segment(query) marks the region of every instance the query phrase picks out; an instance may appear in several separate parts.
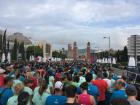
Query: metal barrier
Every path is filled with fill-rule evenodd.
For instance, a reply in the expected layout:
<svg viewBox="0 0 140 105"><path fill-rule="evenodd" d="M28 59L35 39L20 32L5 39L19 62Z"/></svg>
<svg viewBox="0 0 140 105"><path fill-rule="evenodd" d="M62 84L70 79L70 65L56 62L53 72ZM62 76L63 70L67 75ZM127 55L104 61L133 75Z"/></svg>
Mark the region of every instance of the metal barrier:
<svg viewBox="0 0 140 105"><path fill-rule="evenodd" d="M134 82L134 84L139 85L140 85L140 74L138 74L134 72L127 71L127 74L128 78L133 78Z"/></svg>

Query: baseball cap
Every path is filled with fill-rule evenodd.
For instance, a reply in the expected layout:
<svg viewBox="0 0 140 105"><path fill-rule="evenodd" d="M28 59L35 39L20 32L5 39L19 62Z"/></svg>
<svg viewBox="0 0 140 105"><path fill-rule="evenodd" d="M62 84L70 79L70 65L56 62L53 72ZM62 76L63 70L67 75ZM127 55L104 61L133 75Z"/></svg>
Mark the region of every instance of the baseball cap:
<svg viewBox="0 0 140 105"><path fill-rule="evenodd" d="M6 71L4 69L0 68L0 74L2 74Z"/></svg>
<svg viewBox="0 0 140 105"><path fill-rule="evenodd" d="M55 84L55 88L62 89L63 87L63 85L61 81L57 81Z"/></svg>

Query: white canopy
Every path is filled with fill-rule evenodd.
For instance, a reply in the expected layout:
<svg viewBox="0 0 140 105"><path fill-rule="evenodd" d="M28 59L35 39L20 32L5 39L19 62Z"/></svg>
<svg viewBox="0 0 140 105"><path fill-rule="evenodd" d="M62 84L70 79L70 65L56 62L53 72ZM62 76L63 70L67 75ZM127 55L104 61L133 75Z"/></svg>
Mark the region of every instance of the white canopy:
<svg viewBox="0 0 140 105"><path fill-rule="evenodd" d="M128 66L133 67L137 66L136 65L135 62L135 58L134 57L130 57L129 59Z"/></svg>
<svg viewBox="0 0 140 105"><path fill-rule="evenodd" d="M5 59L5 53L3 53L2 56L2 62L5 62L6 57Z"/></svg>
<svg viewBox="0 0 140 105"><path fill-rule="evenodd" d="M9 64L11 61L11 55L12 54L8 53L8 59L7 57Z"/></svg>
<svg viewBox="0 0 140 105"><path fill-rule="evenodd" d="M113 62L111 63L116 64L116 60L117 59L113 58Z"/></svg>

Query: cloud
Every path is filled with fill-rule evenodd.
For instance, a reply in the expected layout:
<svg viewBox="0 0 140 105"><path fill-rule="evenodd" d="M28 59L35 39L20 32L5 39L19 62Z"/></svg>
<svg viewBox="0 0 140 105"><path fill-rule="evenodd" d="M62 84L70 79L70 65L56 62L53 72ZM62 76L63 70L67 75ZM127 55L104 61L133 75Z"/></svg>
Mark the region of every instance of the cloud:
<svg viewBox="0 0 140 105"><path fill-rule="evenodd" d="M0 26L2 29L7 28L10 32L19 31L25 33L25 34L33 37L33 39L46 39L56 47L60 48L61 47L66 47L66 43L72 43L77 40L79 47L86 46L87 41L94 43L93 46L98 46L102 48L107 48L107 40L103 40L103 36L107 36L110 35L112 40L111 41L113 48L121 48L127 44L127 37L132 34L139 34L140 22L138 21L140 17L139 11L140 13L139 7L140 3L139 0L21 0L4 0L0 0Z"/></svg>

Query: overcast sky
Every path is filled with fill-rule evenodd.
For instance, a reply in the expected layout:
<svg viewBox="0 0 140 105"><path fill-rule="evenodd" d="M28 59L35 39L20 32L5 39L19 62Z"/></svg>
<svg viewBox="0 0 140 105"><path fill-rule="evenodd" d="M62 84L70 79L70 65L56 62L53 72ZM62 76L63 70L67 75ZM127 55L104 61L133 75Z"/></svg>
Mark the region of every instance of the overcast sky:
<svg viewBox="0 0 140 105"><path fill-rule="evenodd" d="M103 36L111 36L111 47L117 49L122 47L127 44L127 37L133 34L140 34L140 0L0 0L0 29L4 29L7 28L9 33L17 32L21 32L27 36L30 37L34 40L45 40L51 43L54 48L61 48L63 47L67 48L67 43L73 43L73 41L77 41L79 48L85 48L88 41L90 41L92 45L92 48L96 47L100 47L102 49L108 48L108 40L103 38Z"/></svg>

